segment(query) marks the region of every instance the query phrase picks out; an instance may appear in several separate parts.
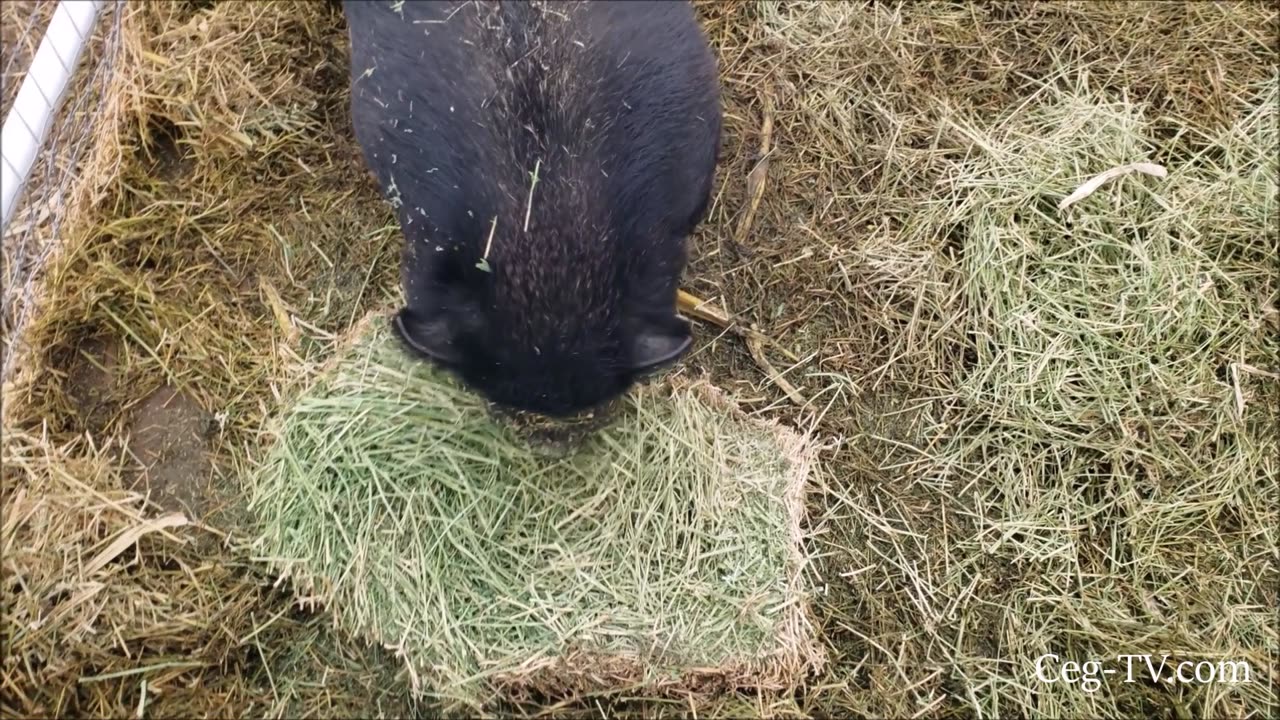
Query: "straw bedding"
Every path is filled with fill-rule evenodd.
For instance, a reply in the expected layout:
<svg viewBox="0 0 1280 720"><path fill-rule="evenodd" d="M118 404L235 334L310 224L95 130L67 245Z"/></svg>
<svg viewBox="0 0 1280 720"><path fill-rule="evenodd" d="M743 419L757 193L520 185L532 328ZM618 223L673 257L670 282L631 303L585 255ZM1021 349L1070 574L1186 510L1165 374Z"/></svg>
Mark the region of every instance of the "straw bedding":
<svg viewBox="0 0 1280 720"><path fill-rule="evenodd" d="M482 401L401 349L383 316L376 312L357 325L338 361L279 419L278 435L250 489L261 532L260 549L308 596L328 605L341 628L394 649L406 660L416 692L474 704L496 691L515 698L628 687L704 692L718 687L789 687L823 662L805 607L800 530L804 489L813 458L804 438L780 427L748 420L705 383L677 382L642 388L627 398L614 421L569 453L551 458L485 409Z"/></svg>

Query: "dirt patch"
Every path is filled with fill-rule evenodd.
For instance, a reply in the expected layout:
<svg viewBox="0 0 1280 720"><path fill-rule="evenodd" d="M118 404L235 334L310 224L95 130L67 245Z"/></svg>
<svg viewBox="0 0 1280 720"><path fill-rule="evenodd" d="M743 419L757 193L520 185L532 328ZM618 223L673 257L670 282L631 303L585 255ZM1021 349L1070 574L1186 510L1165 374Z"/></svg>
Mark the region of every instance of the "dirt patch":
<svg viewBox="0 0 1280 720"><path fill-rule="evenodd" d="M149 171L152 177L169 184L186 175L190 159L181 143L181 130L173 122L161 117L148 125L147 132L150 141L145 150L151 161Z"/></svg>
<svg viewBox="0 0 1280 720"><path fill-rule="evenodd" d="M150 394L136 409L129 434L128 452L141 466L134 479L133 488L146 491L152 500L167 510L187 512L193 518L202 518L209 508L210 477L213 466L208 454L208 440L215 425L212 416L187 395L167 385Z"/></svg>
<svg viewBox="0 0 1280 720"><path fill-rule="evenodd" d="M66 384L66 395L78 413L82 427L91 435L97 437L104 433L117 409L112 399L119 384L118 371L119 342L113 339L94 338L83 343L69 369Z"/></svg>

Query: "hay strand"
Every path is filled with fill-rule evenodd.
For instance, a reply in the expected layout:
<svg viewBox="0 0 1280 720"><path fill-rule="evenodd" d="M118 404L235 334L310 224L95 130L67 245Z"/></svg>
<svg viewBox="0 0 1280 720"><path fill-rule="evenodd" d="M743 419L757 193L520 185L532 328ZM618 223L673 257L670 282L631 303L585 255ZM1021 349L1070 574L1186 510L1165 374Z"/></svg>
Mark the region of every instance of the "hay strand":
<svg viewBox="0 0 1280 720"><path fill-rule="evenodd" d="M1165 168L1157 164L1142 162L1137 162L1115 167L1100 173L1084 183L1078 188L1059 202L1058 209L1062 210L1090 196L1106 183L1114 179L1136 172L1164 179L1168 174Z"/></svg>

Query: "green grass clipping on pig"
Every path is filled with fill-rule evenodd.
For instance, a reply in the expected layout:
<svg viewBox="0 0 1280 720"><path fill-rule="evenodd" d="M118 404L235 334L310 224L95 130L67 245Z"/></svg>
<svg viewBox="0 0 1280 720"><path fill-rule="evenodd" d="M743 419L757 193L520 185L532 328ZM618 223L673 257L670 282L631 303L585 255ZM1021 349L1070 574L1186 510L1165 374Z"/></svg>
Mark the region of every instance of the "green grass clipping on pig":
<svg viewBox="0 0 1280 720"><path fill-rule="evenodd" d="M671 380L638 388L621 401L610 421L567 452L549 456L487 410L484 402L444 374L403 351L384 317L375 314L358 325L338 358L276 422L276 435L250 485L260 550L301 594L328 607L341 629L395 649L406 662L416 692L473 706L498 693L509 698L626 688L689 693L732 687L787 688L825 662L807 611L802 527L805 486L815 465L807 439L779 426L750 420L707 383Z"/></svg>

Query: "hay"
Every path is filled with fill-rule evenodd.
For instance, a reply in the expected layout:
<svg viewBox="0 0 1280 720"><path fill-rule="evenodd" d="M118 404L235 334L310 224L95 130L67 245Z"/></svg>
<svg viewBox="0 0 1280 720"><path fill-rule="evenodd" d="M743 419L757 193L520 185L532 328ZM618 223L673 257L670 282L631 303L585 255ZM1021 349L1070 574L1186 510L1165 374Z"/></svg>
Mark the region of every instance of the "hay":
<svg viewBox="0 0 1280 720"><path fill-rule="evenodd" d="M1019 578L1010 588L976 593L958 604L962 608L981 606L999 631L998 652L957 647L956 670L970 688L975 712L1066 717L1131 715L1142 707L1169 706L1212 718L1275 714L1279 685L1265 681L1238 684L1172 683L1138 692L1121 683L1106 683L1095 693L1060 685L1023 688L994 681L1009 663L1028 668L1045 652L1083 661L1140 652L1182 660L1247 661L1258 679L1272 673L1278 584L1274 569L1252 571L1248 559L1270 554L1280 540L1275 491L1280 477L1275 368L1280 367L1280 342L1267 309L1279 290L1276 261L1280 76L1248 89L1236 122L1207 139L1208 150L1170 164L1166 179L1137 174L1115 179L1065 211L1057 202L1099 170L1151 159L1158 150L1145 109L1098 92L1083 73L1070 87L1049 87L991 132L965 127L983 149L957 168L942 215L964 229L969 331L975 339L976 359L961 375L956 394L966 409L966 425L940 448L934 462L951 473L956 494L971 497L976 526L954 540L952 553L991 557ZM942 583L963 588L977 578L959 571Z"/></svg>
<svg viewBox="0 0 1280 720"><path fill-rule="evenodd" d="M253 564L220 551L218 539L192 525L165 528L142 493L120 488L120 462L112 446L96 448L82 439L55 446L47 436L5 428L3 476L5 511L0 543L4 582L2 645L5 651L0 691L0 714L7 718L68 717L405 717L410 710L398 692L403 682L390 655L339 643L325 618L297 613L292 597L273 588Z"/></svg>
<svg viewBox="0 0 1280 720"><path fill-rule="evenodd" d="M1082 73L1069 83L1049 85L995 123L952 122L973 146L913 229L922 233L947 226L959 237L965 308L960 325L972 339L973 355L954 370L956 383L939 427L914 445L921 487L946 496L947 542L930 554L918 540L937 523L907 502L890 502L862 489L843 496L844 511L875 528L845 542L853 568L884 563L853 581L861 597L876 597L888 577L900 577L900 590L878 601L921 629L903 647L936 647L929 660L947 663L972 712L982 716L1116 717L1167 711L1209 717L1271 717L1280 699L1272 670L1278 585L1274 568L1249 567L1278 542L1276 383L1280 352L1273 305L1277 296L1277 110L1280 106L1280 77L1243 92L1237 122L1203 139L1205 150L1169 161L1166 179L1138 173L1114 179L1063 211L1059 202L1100 170L1153 159L1160 147L1147 109L1101 91ZM1098 659L1122 669L1124 654L1168 655L1170 663L1226 660L1250 663L1253 683L1204 683L1155 682L1103 682L1097 690L1014 678L1048 652L1078 663ZM905 675L920 656L908 656L898 669ZM874 621L859 630L879 642Z"/></svg>
<svg viewBox="0 0 1280 720"><path fill-rule="evenodd" d="M749 175L769 78L776 89L771 187L746 248L712 243L693 263L694 292L761 326L813 364L791 370L822 414L821 434L842 439L810 514L818 528L811 552L827 591L815 605L832 658L829 674L797 704L808 715L887 717L1124 716L1275 716L1274 659L1253 665L1274 679L1247 688L1109 683L1104 694L1041 684L1029 673L1034 643L1110 655L1143 646L1167 621L1201 657L1275 648L1276 573L1260 559L1275 536L1274 377L1241 370L1247 432L1233 418L1232 364L1276 371L1276 204L1255 180L1274 170L1269 97L1256 91L1276 81L1278 12L1266 3L765 3L711 13L734 108L730 178ZM1125 384L1123 366L1101 351L1117 341L1132 358L1177 345L1139 329L1112 332L1099 305L1138 275L1131 266L1108 287L1113 259L1080 252L1062 261L1052 290L1018 274L1022 255L1056 261L1082 226L1100 246L1108 229L1182 236L1176 247L1201 250L1200 267L1219 278L1202 299L1196 282L1164 296L1196 311L1177 332L1210 344L1150 388ZM719 341L714 381L761 412L774 412L782 399L731 341ZM1114 181L1059 215L1055 205L1099 171L1146 158L1169 168L1169 179L1134 175ZM1083 394L1109 423L1064 432L1061 420ZM739 178L712 210L713 221L730 225L749 203ZM1101 120L1117 113L1132 121L1127 148ZM1054 344L1042 337L1077 310L1086 317ZM1159 223L1151 204L1129 225L1134 195L1167 205ZM1145 454L1147 461L1107 474L1107 460ZM1157 410L1165 400L1188 410L1180 423ZM1066 578L1083 578L1083 588L1061 589ZM1034 374L1041 361L1062 375ZM1088 349L1063 359L1062 347ZM1125 324L1154 319L1127 314Z"/></svg>
<svg viewBox="0 0 1280 720"><path fill-rule="evenodd" d="M515 697L626 689L657 693L741 687L790 688L823 663L813 638L802 585L801 514L812 457L805 439L780 427L747 421L705 384L685 384L671 392L649 387L629 397L621 416L568 457L546 460L504 424L494 423L477 398L404 351L377 313L356 328L350 351L284 415L278 439L252 485L252 505L261 523L260 550L310 596L327 603L339 626L395 649L405 658L422 693L476 704L496 689Z"/></svg>

